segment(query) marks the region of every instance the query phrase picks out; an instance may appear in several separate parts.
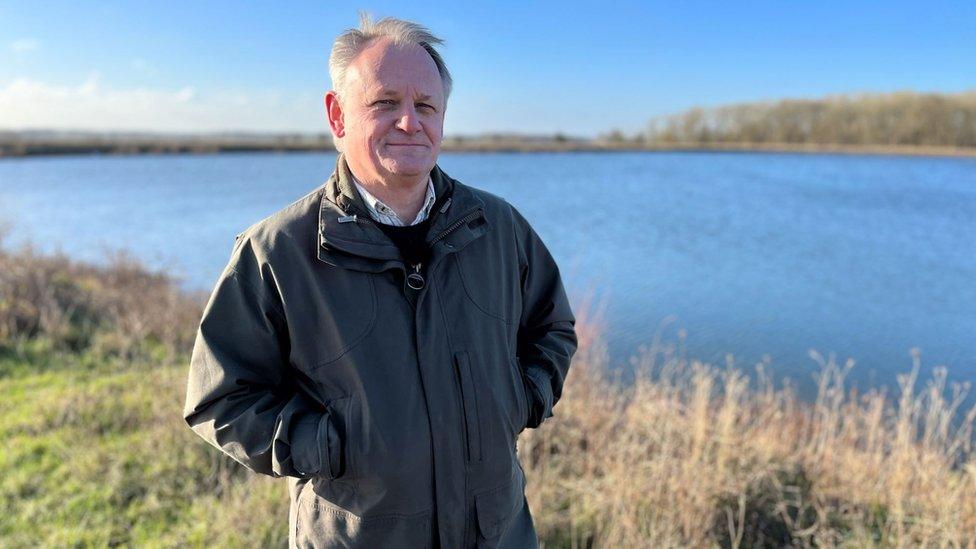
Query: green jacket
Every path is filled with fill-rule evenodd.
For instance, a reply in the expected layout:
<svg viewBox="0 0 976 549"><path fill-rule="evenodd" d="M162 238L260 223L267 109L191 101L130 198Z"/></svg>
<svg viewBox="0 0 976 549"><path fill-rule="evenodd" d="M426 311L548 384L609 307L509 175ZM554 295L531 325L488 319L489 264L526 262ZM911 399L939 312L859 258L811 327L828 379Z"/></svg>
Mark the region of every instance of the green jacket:
<svg viewBox="0 0 976 549"><path fill-rule="evenodd" d="M525 478L516 453L517 435L551 417L577 345L573 316L553 257L522 215L503 199L453 180L436 166L431 174L437 197L428 240L432 247L421 290L410 288L398 250L370 218L340 154L335 172L323 186L241 233L205 309L192 354L184 418L196 433L242 464L259 473L290 478L290 545L324 547L530 547L538 543L524 494Z"/></svg>

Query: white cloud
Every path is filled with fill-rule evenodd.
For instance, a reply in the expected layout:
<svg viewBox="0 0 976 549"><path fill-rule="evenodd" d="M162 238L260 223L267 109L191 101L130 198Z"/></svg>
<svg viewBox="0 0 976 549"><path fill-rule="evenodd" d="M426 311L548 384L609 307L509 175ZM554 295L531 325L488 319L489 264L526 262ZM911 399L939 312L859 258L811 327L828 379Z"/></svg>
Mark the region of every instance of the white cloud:
<svg viewBox="0 0 976 549"><path fill-rule="evenodd" d="M176 92L175 97L176 101L180 103L186 103L192 100L196 95L196 90L192 87L185 87Z"/></svg>
<svg viewBox="0 0 976 549"><path fill-rule="evenodd" d="M191 86L169 89L140 87L128 88L115 88L104 85L98 73L93 73L77 85L55 85L27 78L18 78L0 87L0 112L4 113L0 123L4 129L27 129L31 128L113 130L172 131L211 131L234 130L325 132L328 128L318 95L314 93L288 95L273 90L256 92L230 91L206 94Z"/></svg>
<svg viewBox="0 0 976 549"><path fill-rule="evenodd" d="M34 51L40 48L40 42L33 39L25 39L16 40L10 43L10 48L13 52L19 54Z"/></svg>
<svg viewBox="0 0 976 549"><path fill-rule="evenodd" d="M98 91L98 82L100 75L96 72L90 73L86 81L77 88L79 94L90 97L95 95Z"/></svg>

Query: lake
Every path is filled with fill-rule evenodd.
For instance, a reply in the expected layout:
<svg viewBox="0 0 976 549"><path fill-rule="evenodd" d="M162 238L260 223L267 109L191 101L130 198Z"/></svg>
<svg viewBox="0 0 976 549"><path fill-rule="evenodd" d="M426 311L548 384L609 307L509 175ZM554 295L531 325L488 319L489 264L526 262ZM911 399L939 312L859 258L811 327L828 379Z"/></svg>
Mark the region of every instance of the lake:
<svg viewBox="0 0 976 549"><path fill-rule="evenodd" d="M506 198L529 219L557 259L574 302L590 294L605 306L606 335L613 364L626 366L635 350L658 334L665 342L678 343L686 356L723 365L728 353L746 370L765 358L778 378L787 376L808 389L818 368L809 349L858 361L848 380L862 388L895 383L895 374L911 370L910 348L919 347L925 376L933 366L947 365L950 380L970 381L976 373L976 159L751 153L443 153L439 165L455 178ZM321 184L333 169L335 154L235 154L194 156L68 157L7 159L0 161L0 218L11 223L10 244L30 241L45 251L59 249L79 259L100 261L108 250L127 249L153 266L169 268L181 276L187 288L210 289L228 258L235 234Z"/></svg>

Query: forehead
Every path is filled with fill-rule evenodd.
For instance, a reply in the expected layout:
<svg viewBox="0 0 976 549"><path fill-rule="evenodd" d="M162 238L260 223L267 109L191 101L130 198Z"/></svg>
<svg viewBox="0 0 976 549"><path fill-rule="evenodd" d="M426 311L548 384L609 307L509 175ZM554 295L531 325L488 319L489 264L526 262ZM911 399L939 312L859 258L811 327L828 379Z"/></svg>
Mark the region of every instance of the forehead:
<svg viewBox="0 0 976 549"><path fill-rule="evenodd" d="M428 53L421 46L414 44L397 46L387 39L377 39L368 44L354 59L350 65L347 75L347 83L365 93L376 93L385 91L417 92L435 97L443 97L442 82L435 63Z"/></svg>

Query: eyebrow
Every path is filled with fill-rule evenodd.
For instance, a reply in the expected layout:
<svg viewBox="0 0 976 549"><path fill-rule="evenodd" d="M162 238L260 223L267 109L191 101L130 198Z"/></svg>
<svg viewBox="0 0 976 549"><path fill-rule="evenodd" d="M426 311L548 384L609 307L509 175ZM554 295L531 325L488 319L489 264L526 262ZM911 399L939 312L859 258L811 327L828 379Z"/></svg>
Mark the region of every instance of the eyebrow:
<svg viewBox="0 0 976 549"><path fill-rule="evenodd" d="M379 95L384 96L390 97L394 97L399 95L397 91L391 90L385 90L381 91ZM432 96L425 94L421 94L416 100L423 101L428 101L432 100Z"/></svg>

